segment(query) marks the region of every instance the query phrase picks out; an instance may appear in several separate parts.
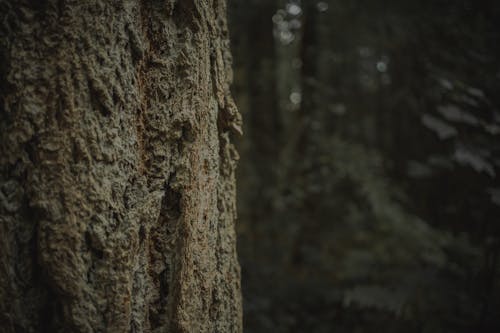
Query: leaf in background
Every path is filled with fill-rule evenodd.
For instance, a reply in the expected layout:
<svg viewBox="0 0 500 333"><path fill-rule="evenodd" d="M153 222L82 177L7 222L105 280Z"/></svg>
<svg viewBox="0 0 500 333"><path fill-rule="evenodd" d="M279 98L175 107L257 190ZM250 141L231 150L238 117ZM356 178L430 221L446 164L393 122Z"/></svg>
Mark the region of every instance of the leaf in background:
<svg viewBox="0 0 500 333"><path fill-rule="evenodd" d="M344 115L347 111L345 104L341 103L335 103L337 104L330 105L329 108L330 112L331 112L336 115L340 116Z"/></svg>
<svg viewBox="0 0 500 333"><path fill-rule="evenodd" d="M444 78L440 78L439 80L439 84L444 88L448 90L453 90L453 84L448 80Z"/></svg>
<svg viewBox="0 0 500 333"><path fill-rule="evenodd" d="M500 123L500 112L499 112L496 110L494 110L493 113L493 118L496 123Z"/></svg>
<svg viewBox="0 0 500 333"><path fill-rule="evenodd" d="M455 169L454 168L454 165L452 161L449 157L445 156L436 155L432 155L428 157L427 162L429 164L435 167L451 170Z"/></svg>
<svg viewBox="0 0 500 333"><path fill-rule="evenodd" d="M499 126L495 124L484 124L484 127L485 129L489 134L496 135L500 134L500 126Z"/></svg>
<svg viewBox="0 0 500 333"><path fill-rule="evenodd" d="M358 286L346 291L344 294L343 306L346 307L352 304L356 304L361 307L374 308L392 312L397 315L401 314L404 306L408 297L407 293L403 290L391 289L381 286Z"/></svg>
<svg viewBox="0 0 500 333"><path fill-rule="evenodd" d="M467 89L467 93L472 96L482 100L486 98L484 92L481 90L477 88L470 87Z"/></svg>
<svg viewBox="0 0 500 333"><path fill-rule="evenodd" d="M500 206L500 188L490 188L486 191L490 194L491 201L495 204L499 206Z"/></svg>
<svg viewBox="0 0 500 333"><path fill-rule="evenodd" d="M424 114L421 120L424 126L433 131L438 135L441 140L447 139L455 136L459 133L454 127L437 118L427 114Z"/></svg>
<svg viewBox="0 0 500 333"><path fill-rule="evenodd" d="M459 164L472 167L475 171L479 173L484 172L490 176L494 178L496 174L493 165L491 164L484 158L478 154L468 149L458 146L455 151L454 158Z"/></svg>
<svg viewBox="0 0 500 333"><path fill-rule="evenodd" d="M407 169L407 173L409 177L417 179L422 179L430 177L433 173L432 169L428 166L424 164L417 161L409 161L408 164Z"/></svg>
<svg viewBox="0 0 500 333"><path fill-rule="evenodd" d="M459 103L464 103L473 107L479 107L479 104L476 99L464 94L461 94L456 97L453 99Z"/></svg>
<svg viewBox="0 0 500 333"><path fill-rule="evenodd" d="M444 116L447 120L471 125L476 126L479 124L479 120L473 115L461 109L454 105L444 105L437 108L439 113Z"/></svg>

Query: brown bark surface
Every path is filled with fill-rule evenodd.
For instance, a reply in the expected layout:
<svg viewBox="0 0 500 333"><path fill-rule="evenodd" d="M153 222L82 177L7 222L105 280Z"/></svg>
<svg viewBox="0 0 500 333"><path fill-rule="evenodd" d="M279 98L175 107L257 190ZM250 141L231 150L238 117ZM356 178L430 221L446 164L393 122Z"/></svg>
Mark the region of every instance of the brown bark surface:
<svg viewBox="0 0 500 333"><path fill-rule="evenodd" d="M128 0L0 1L0 229L0 332L241 332L240 274L235 249L235 192L234 171L237 154L230 141L231 132L240 132L240 118L229 92L231 74L224 0Z"/></svg>

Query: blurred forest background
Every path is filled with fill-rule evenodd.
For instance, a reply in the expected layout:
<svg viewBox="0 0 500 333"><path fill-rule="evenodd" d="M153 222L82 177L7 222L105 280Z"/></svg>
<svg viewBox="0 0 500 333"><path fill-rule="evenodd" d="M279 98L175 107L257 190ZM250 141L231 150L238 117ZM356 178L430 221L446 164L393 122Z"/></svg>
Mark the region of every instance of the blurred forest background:
<svg viewBox="0 0 500 333"><path fill-rule="evenodd" d="M233 92L244 118L244 135L239 141L238 208L239 255L242 266L245 332L500 332L500 274L499 269L500 221L500 7L499 1L445 0L402 1L398 0L230 0L229 16L234 64Z"/></svg>

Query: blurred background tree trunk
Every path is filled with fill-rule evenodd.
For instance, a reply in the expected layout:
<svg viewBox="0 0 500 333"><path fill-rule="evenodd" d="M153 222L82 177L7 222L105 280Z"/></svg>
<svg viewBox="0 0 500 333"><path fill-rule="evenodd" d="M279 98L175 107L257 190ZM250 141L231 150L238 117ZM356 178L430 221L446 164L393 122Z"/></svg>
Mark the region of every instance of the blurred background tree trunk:
<svg viewBox="0 0 500 333"><path fill-rule="evenodd" d="M172 0L156 1L1 1L0 6L2 24L0 30L0 100L0 332L241 332L240 275L235 246L235 164L238 156L231 142L232 134L241 132L240 118L230 95L231 61L228 44L225 1Z"/></svg>

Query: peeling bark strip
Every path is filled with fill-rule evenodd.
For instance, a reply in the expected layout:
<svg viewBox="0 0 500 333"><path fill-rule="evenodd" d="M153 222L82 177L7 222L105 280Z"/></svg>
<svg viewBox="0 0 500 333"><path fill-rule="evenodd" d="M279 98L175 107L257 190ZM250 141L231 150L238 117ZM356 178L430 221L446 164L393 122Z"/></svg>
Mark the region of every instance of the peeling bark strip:
<svg viewBox="0 0 500 333"><path fill-rule="evenodd" d="M231 75L224 1L220 0L23 0L0 0L0 222L0 332L241 332L240 274L235 251L235 189L234 170L237 156L229 135L239 130L241 120L229 92Z"/></svg>

